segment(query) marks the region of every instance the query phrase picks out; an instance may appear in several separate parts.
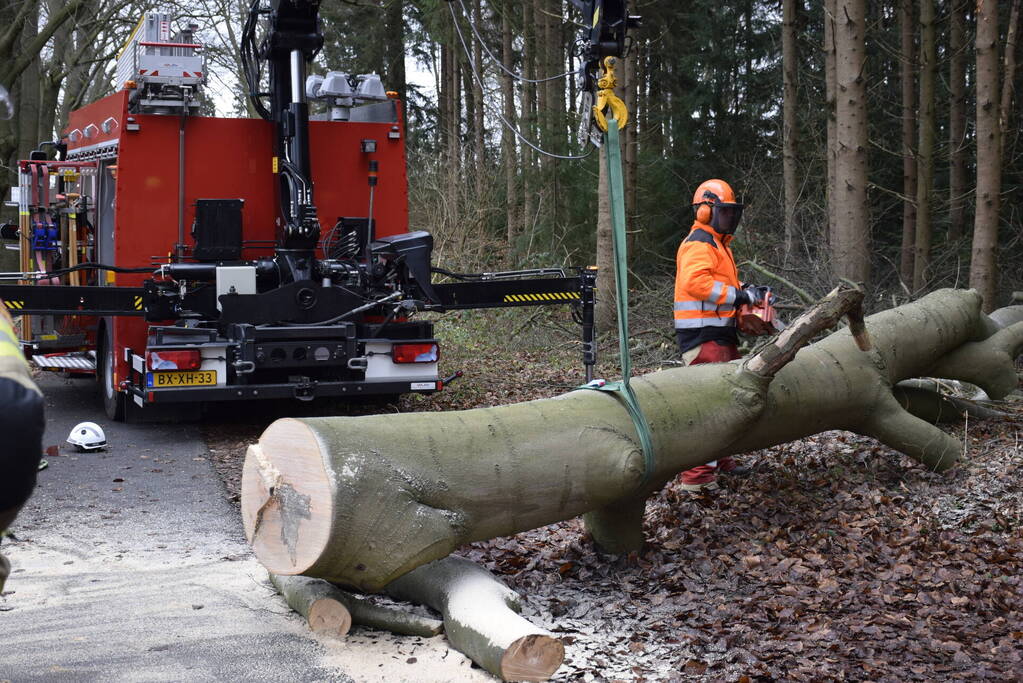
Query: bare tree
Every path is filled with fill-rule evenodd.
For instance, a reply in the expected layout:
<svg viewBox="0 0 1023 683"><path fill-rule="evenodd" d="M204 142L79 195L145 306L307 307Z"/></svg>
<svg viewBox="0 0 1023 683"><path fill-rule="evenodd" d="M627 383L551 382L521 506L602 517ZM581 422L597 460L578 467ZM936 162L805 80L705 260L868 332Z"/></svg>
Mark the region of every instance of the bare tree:
<svg viewBox="0 0 1023 683"><path fill-rule="evenodd" d="M513 133L508 126L514 126L516 121L515 92L512 76L506 72L501 73L504 114L507 124L502 130L502 154L505 166L506 184L506 219L507 241L509 250L513 250L519 227L517 192L517 162L516 141ZM509 15L512 8L500 5L502 38L502 62L510 67L514 62L512 29Z"/></svg>
<svg viewBox="0 0 1023 683"><path fill-rule="evenodd" d="M916 217L917 166L914 151L916 132L916 107L915 66L916 60L913 0L901 0L900 6L901 50L900 75L902 100L901 105L902 127L903 183L902 187L903 203L902 242L900 264L900 276L904 284L911 284L913 279L914 253L916 234Z"/></svg>
<svg viewBox="0 0 1023 683"><path fill-rule="evenodd" d="M836 184L835 165L836 139L835 104L836 100L835 45L835 22L836 0L825 0L824 23L823 31L824 35L824 61L825 73L826 145L825 155L827 170L828 236L833 254L839 240L836 232L835 209L835 190Z"/></svg>
<svg viewBox="0 0 1023 683"><path fill-rule="evenodd" d="M783 55L783 169L785 203L784 250L785 260L791 259L795 252L796 222L796 210L799 186L797 173L798 159L797 75L798 71L798 57L796 43L798 13L803 0L783 0L782 49Z"/></svg>
<svg viewBox="0 0 1023 683"><path fill-rule="evenodd" d="M1006 143L1009 137L1009 126L1011 122L1016 66L1016 50L1018 31L1020 4L1020 0L1013 0L1011 8L1004 54L1004 66L1000 110L1000 156L1002 160L1006 159Z"/></svg>
<svg viewBox="0 0 1023 683"><path fill-rule="evenodd" d="M982 294L984 311L991 311L995 308L996 288L996 269L995 248L997 243L1000 209L1001 174L999 108L999 39L997 3L986 0L976 4L976 93L977 181L975 218L971 257L970 286Z"/></svg>
<svg viewBox="0 0 1023 683"><path fill-rule="evenodd" d="M949 177L949 219L948 240L953 243L963 237L965 225L967 182L966 95L966 81L967 43L965 37L966 14L969 6L968 0L952 0L950 10L949 45L949 143L950 156Z"/></svg>
<svg viewBox="0 0 1023 683"><path fill-rule="evenodd" d="M919 143L917 153L917 212L913 278L913 289L920 292L926 287L929 273L932 241L932 215L931 196L933 185L936 119L935 114L936 46L935 13L935 0L921 0L919 21L921 29L921 43L919 55L920 80L918 117L919 121Z"/></svg>

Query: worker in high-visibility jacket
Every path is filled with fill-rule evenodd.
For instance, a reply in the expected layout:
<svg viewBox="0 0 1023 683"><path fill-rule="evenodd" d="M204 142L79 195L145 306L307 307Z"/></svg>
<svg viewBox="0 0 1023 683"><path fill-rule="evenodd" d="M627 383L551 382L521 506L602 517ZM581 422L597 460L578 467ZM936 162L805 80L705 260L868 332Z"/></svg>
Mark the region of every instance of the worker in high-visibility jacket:
<svg viewBox="0 0 1023 683"><path fill-rule="evenodd" d="M37 473L42 453L42 439L45 426L44 403L41 392L32 380L10 317L5 306L0 301L0 433L3 443L0 447L0 532L9 527L35 487ZM0 553L0 591L9 573L10 565Z"/></svg>
<svg viewBox="0 0 1023 683"><path fill-rule="evenodd" d="M701 184L695 192L692 205L695 213L695 220L688 234L679 246L676 259L677 268L674 295L674 325L679 348L685 365L728 361L739 358L736 312L740 305L754 303L760 289L752 286L744 287L739 278L733 254L729 245L741 219L744 205L737 202L732 188L724 180L712 179ZM733 458L727 457L716 462L697 467L682 473L682 485L684 490L699 490L715 486L715 472L731 472L737 469Z"/></svg>

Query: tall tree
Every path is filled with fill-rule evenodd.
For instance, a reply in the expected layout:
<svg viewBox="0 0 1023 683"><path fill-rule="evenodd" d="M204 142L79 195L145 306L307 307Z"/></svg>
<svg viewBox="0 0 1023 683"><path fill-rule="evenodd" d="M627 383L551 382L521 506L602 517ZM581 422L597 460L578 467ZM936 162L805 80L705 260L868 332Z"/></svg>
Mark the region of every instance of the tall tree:
<svg viewBox="0 0 1023 683"><path fill-rule="evenodd" d="M40 97L40 79L41 73L39 53L36 53L28 62L21 76L17 118L19 133L18 149L21 156L26 159L29 151L35 149L40 137L39 131ZM38 4L32 2L33 8L25 19L22 29L22 45L27 48L37 39L40 14Z"/></svg>
<svg viewBox="0 0 1023 683"><path fill-rule="evenodd" d="M866 0L837 0L834 27L836 102L836 155L834 195L837 244L831 245L835 275L858 282L868 282L870 275L870 216L867 202L868 148L865 35L866 31Z"/></svg>
<svg viewBox="0 0 1023 683"><path fill-rule="evenodd" d="M970 286L982 294L984 311L991 311L995 308L997 274L995 252L997 242L1000 214L1001 173L999 109L999 50L998 5L992 0L979 0L976 7L976 100L977 178L975 220L971 255Z"/></svg>
<svg viewBox="0 0 1023 683"><path fill-rule="evenodd" d="M1012 106L1014 94L1016 65L1016 52L1020 5L1020 0L1014 0L1011 7L1004 54L1004 66L999 119L1000 123L1000 153L1003 164L1006 157L1006 144L1009 137L1009 128L1012 116Z"/></svg>
<svg viewBox="0 0 1023 683"><path fill-rule="evenodd" d="M406 34L404 14L405 0L388 0L385 9L386 34L387 38L384 42L384 56L386 67L384 78L388 88L397 92L402 102L408 102L406 67L405 69L406 45Z"/></svg>
<svg viewBox="0 0 1023 683"><path fill-rule="evenodd" d="M625 75L624 84L625 95L624 100L630 115L630 123L624 131L624 185L627 219L631 225L635 225L637 210L638 165L637 86L637 63L639 58L638 50L632 49L624 62ZM634 234L630 232L630 247Z"/></svg>
<svg viewBox="0 0 1023 683"><path fill-rule="evenodd" d="M485 159L485 151L484 93L481 82L484 72L482 53L482 46L479 40L473 40L472 55L473 62L476 72L481 75L479 79L473 77L471 85L473 99L472 115L473 119L474 147L473 153L478 164L482 164ZM472 0L472 20L482 33L483 30L481 0Z"/></svg>
<svg viewBox="0 0 1023 683"><path fill-rule="evenodd" d="M798 12L803 0L783 0L782 46L783 56L783 174L785 206L784 227L784 254L786 261L792 258L795 252L795 237L797 233L796 216L799 188L797 171L798 163L798 150L797 81L798 67L797 38L797 26Z"/></svg>
<svg viewBox="0 0 1023 683"><path fill-rule="evenodd" d="M613 330L617 320L613 240L612 210L609 198L607 168L607 154L606 147L601 147L599 151L598 192L596 246L596 263L598 270L595 313L595 326L601 333Z"/></svg>
<svg viewBox="0 0 1023 683"><path fill-rule="evenodd" d="M506 231L509 250L513 250L519 229L519 219L517 215L517 164L516 141L511 128L516 125L515 86L511 74L502 70L501 78L502 82L503 112L506 123L502 128L502 154L505 166L506 200ZM502 62L510 69L514 63L513 36L510 18L511 8L506 6L500 6L502 42Z"/></svg>
<svg viewBox="0 0 1023 683"><path fill-rule="evenodd" d="M902 239L900 259L900 276L903 282L908 285L912 283L913 279L917 210L916 206L917 180L917 164L914 152L916 133L916 79L915 20L913 8L914 0L901 0L900 7L901 59L900 61L902 138L902 188L903 202Z"/></svg>
<svg viewBox="0 0 1023 683"><path fill-rule="evenodd" d="M823 36L824 43L825 101L826 119L826 144L825 155L827 171L826 193L828 229L828 235L833 261L840 241L837 234L835 207L837 132L836 119L836 72L835 33L837 0L825 0Z"/></svg>
<svg viewBox="0 0 1023 683"><path fill-rule="evenodd" d="M949 43L949 175L949 217L948 240L953 243L963 237L965 224L967 184L966 87L967 42L965 36L966 15L969 5L968 0L952 0L950 8Z"/></svg>
<svg viewBox="0 0 1023 683"><path fill-rule="evenodd" d="M913 277L913 290L920 292L926 287L929 274L932 240L932 214L931 195L933 186L936 121L935 111L936 51L935 0L921 0L919 21L921 30L921 41L919 55L920 81L918 118L919 122L919 143L917 153L917 193L916 197L917 211Z"/></svg>
<svg viewBox="0 0 1023 683"><path fill-rule="evenodd" d="M523 33L523 68L526 81L522 85L522 128L527 139L536 140L536 84L527 81L536 78L537 69L536 41L532 0L526 0L522 5ZM534 169L536 153L527 145L522 146L523 183L523 226L526 234L532 234L536 224L537 198L534 190L536 183Z"/></svg>

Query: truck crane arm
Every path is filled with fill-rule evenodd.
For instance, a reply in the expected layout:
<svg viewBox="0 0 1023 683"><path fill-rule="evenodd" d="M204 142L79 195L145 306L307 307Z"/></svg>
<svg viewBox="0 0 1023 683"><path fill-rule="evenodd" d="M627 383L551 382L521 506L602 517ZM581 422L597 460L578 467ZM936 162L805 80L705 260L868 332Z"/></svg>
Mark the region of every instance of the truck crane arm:
<svg viewBox="0 0 1023 683"><path fill-rule="evenodd" d="M275 166L279 172L279 193L284 226L279 241L281 250L311 251L320 240L320 229L313 197L309 144L309 109L305 93L306 63L314 58L323 46L323 36L319 27L319 0L271 0L268 6L264 0L253 0L243 28L241 55L250 98L256 111L266 120L273 122L275 130ZM287 259L287 254L282 254L296 272L296 280L307 274L302 265L308 258ZM269 92L261 91L264 64L268 71ZM265 18L265 26L260 40L259 31L261 18Z"/></svg>

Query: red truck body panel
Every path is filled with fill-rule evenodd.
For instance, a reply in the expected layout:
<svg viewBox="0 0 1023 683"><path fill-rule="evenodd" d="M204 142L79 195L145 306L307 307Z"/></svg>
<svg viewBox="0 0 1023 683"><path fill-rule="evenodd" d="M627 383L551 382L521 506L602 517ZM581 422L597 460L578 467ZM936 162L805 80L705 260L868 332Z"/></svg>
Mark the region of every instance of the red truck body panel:
<svg viewBox="0 0 1023 683"><path fill-rule="evenodd" d="M69 159L91 154L106 158L111 153L102 149L116 143L116 182L114 198L113 255L102 254L106 264L129 268L146 267L167 261L178 240L179 212L179 140L182 118L176 115L128 115L128 91L123 90L71 113L66 131ZM279 223L277 176L274 171L273 124L261 119L199 117L184 117L184 244L192 246L191 230L197 199L243 199L243 240L260 242L244 249L243 258L271 257ZM324 237L341 217L366 217L369 210L369 161L379 162L379 183L375 189L374 218L377 237L400 234L408 231L408 190L401 104L393 100L396 122L342 122L314 121L310 123L310 151L314 196ZM126 346L138 353L145 349L149 322L136 318L114 318L112 334L116 363L114 374L115 386L129 374L123 350ZM118 274L106 281L124 286L140 286L148 274ZM375 154L362 153L362 140L376 140Z"/></svg>

